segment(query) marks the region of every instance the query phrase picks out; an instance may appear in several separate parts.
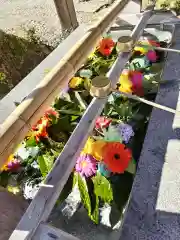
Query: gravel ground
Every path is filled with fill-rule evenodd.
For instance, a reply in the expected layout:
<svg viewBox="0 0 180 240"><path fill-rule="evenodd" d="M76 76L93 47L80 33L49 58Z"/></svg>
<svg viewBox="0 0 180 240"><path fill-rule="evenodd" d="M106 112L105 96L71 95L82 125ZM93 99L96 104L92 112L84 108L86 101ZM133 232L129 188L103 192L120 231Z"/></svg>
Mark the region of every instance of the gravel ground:
<svg viewBox="0 0 180 240"><path fill-rule="evenodd" d="M58 18L53 0L35 0L37 1L31 0L0 0L0 29L8 33L11 33L20 37L25 37L25 31L31 28L35 29L37 36L40 36L42 40L53 46L59 41L61 34L61 28L60 23ZM77 16L79 23L89 23L99 16L104 13L104 11L97 13L92 12L97 9L103 5L108 3L108 0L92 0L88 2L79 2L79 0L74 0L75 8L76 8Z"/></svg>

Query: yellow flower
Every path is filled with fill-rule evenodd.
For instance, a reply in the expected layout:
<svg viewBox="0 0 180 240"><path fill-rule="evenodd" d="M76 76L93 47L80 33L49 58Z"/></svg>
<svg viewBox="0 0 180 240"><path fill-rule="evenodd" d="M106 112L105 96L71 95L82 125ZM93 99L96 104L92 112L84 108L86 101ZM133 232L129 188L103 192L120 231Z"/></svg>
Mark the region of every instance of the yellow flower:
<svg viewBox="0 0 180 240"><path fill-rule="evenodd" d="M102 154L102 149L105 145L107 143L102 140L95 141L91 138L90 137L87 141L83 150L82 153L87 154L89 154L93 156L96 160L101 161L103 159Z"/></svg>
<svg viewBox="0 0 180 240"><path fill-rule="evenodd" d="M7 164L13 160L14 156L12 153L8 158L5 163L0 169L0 171L7 171L8 170L7 165Z"/></svg>
<svg viewBox="0 0 180 240"><path fill-rule="evenodd" d="M132 85L133 87L131 80L129 79L129 75L128 71L123 71L120 77L120 81L119 79L120 84L119 91L127 93L132 93Z"/></svg>
<svg viewBox="0 0 180 240"><path fill-rule="evenodd" d="M79 77L78 77L74 77L70 80L69 85L69 87L72 88L77 88L81 83L82 85L83 79Z"/></svg>
<svg viewBox="0 0 180 240"><path fill-rule="evenodd" d="M8 185L7 188L8 191L16 195L17 194L20 192L20 188L18 186L14 186Z"/></svg>
<svg viewBox="0 0 180 240"><path fill-rule="evenodd" d="M135 46L134 48L134 52L135 51L141 52L141 54L146 54L148 52L148 48L141 46ZM148 42L146 41L141 41L137 43L138 44L136 45L141 44L149 46Z"/></svg>
<svg viewBox="0 0 180 240"><path fill-rule="evenodd" d="M94 48L88 57L88 59L93 59L95 56L96 48Z"/></svg>
<svg viewBox="0 0 180 240"><path fill-rule="evenodd" d="M7 171L8 170L7 165L9 163L14 159L14 154L11 154L8 158L5 163L1 168L0 166L0 171ZM18 144L14 151L14 152L18 151L16 150L22 146L22 143L21 143L19 144Z"/></svg>

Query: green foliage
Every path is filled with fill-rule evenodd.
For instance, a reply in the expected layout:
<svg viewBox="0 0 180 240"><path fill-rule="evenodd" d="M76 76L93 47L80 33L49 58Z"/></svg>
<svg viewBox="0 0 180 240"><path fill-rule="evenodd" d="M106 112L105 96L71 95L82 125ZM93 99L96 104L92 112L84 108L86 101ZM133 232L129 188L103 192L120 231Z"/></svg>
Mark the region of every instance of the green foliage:
<svg viewBox="0 0 180 240"><path fill-rule="evenodd" d="M80 192L81 200L88 213L88 215L93 222L94 220L94 223L98 224L99 220L99 201L98 196L94 194L94 188L93 184L90 179L83 179L78 173L78 187Z"/></svg>
<svg viewBox="0 0 180 240"><path fill-rule="evenodd" d="M82 178L78 173L78 187L79 189L82 202L87 211L89 216L91 216L91 204L90 197L89 195L87 186L86 181L87 180L83 179Z"/></svg>
<svg viewBox="0 0 180 240"><path fill-rule="evenodd" d="M47 166L44 158L43 155L41 156L39 156L37 160L39 165L42 176L45 177L48 173L48 167Z"/></svg>
<svg viewBox="0 0 180 240"><path fill-rule="evenodd" d="M98 174L94 177L93 178L94 187L94 191L96 195L97 196L105 203L111 203L113 200L113 194L112 190L111 185L108 179L107 179L99 173L96 173Z"/></svg>
<svg viewBox="0 0 180 240"><path fill-rule="evenodd" d="M136 170L136 163L134 159L132 159L129 164L127 169L125 170L128 172L132 174L135 174Z"/></svg>
<svg viewBox="0 0 180 240"><path fill-rule="evenodd" d="M173 9L180 10L180 0L170 0L172 1L164 0L158 0L156 3L157 8L160 9Z"/></svg>
<svg viewBox="0 0 180 240"><path fill-rule="evenodd" d="M5 80L6 78L6 77L5 73L1 72L0 73L0 82Z"/></svg>
<svg viewBox="0 0 180 240"><path fill-rule="evenodd" d="M34 136L29 137L26 141L26 147L33 147L37 145L37 144L36 140Z"/></svg>

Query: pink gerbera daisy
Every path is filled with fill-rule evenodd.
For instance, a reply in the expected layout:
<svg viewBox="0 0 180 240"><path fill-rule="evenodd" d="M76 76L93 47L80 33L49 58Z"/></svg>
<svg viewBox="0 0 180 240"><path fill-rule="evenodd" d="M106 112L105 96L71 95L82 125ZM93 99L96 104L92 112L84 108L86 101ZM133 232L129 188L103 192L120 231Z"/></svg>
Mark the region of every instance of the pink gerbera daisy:
<svg viewBox="0 0 180 240"><path fill-rule="evenodd" d="M80 173L81 176L90 177L96 173L97 167L96 163L96 159L92 156L88 154L81 154L78 158L76 163L75 170Z"/></svg>

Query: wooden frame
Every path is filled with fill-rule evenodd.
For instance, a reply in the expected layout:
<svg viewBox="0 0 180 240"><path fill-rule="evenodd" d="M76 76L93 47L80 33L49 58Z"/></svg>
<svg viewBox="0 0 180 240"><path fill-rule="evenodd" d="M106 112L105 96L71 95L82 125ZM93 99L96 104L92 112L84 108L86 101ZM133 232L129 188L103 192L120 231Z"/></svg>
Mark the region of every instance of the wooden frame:
<svg viewBox="0 0 180 240"><path fill-rule="evenodd" d="M0 126L0 143L1 147L0 152L0 167L4 164L9 156L15 149L18 145L24 138L33 125L37 122L54 99L59 93L62 88L66 86L68 81L73 77L76 72L82 65L93 48L103 33L129 1L130 0L121 0L114 4L112 8L104 17L104 18L94 25L87 33L67 54L44 78L32 92L12 113Z"/></svg>
<svg viewBox="0 0 180 240"><path fill-rule="evenodd" d="M76 128L69 139L64 149L57 159L54 166L52 170L48 175L43 186L42 185L40 189L27 210L17 227L11 236L10 240L25 240L31 239L38 230L38 226L43 222L46 222L60 194L75 164L76 159L85 143L88 137L94 126L95 121L101 112L108 98L100 99L94 98L84 114ZM113 65L107 76L111 81L113 86L116 84L122 71L124 68L131 54L132 53L121 53ZM151 16L152 12L147 10L142 16L138 25L134 29L131 36L135 42L140 36L145 27L148 20Z"/></svg>

